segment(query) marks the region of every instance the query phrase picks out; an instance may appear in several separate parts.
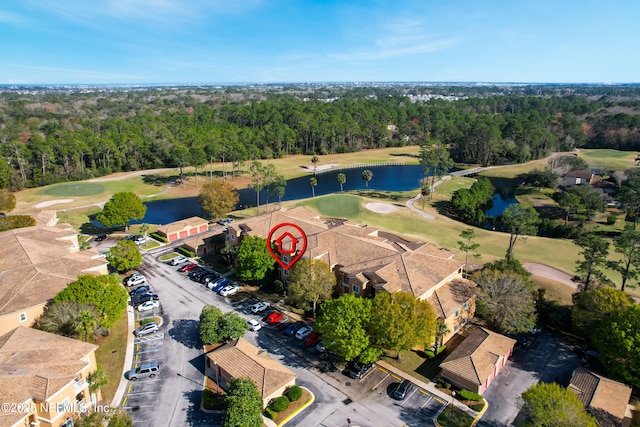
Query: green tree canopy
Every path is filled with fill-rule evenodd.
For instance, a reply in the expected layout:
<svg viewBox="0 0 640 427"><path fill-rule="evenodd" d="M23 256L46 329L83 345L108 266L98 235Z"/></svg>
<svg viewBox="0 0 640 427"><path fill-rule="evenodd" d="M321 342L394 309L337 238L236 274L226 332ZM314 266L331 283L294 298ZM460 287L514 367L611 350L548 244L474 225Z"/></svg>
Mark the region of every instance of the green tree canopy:
<svg viewBox="0 0 640 427"><path fill-rule="evenodd" d="M632 298L622 291L606 286L595 289L573 294L573 305L571 310L572 324L574 332L580 336L588 338L594 331L600 327L602 321L619 312L624 311L633 303Z"/></svg>
<svg viewBox="0 0 640 427"><path fill-rule="evenodd" d="M365 182L365 185L368 189L368 183L373 177L373 172L367 169L362 172L362 178Z"/></svg>
<svg viewBox="0 0 640 427"><path fill-rule="evenodd" d="M640 232L632 227L625 227L624 231L614 239L615 251L622 255L622 259L615 262L610 262L609 266L613 268L622 275L621 290L624 291L626 285L629 280L633 280L638 278L640 271Z"/></svg>
<svg viewBox="0 0 640 427"><path fill-rule="evenodd" d="M362 353L370 344L367 330L370 319L371 309L371 300L358 297L351 293L341 295L339 298L324 301L321 306L321 312L315 325L314 329L322 333L325 346L348 361L352 360Z"/></svg>
<svg viewBox="0 0 640 427"><path fill-rule="evenodd" d="M576 261L578 274L582 283L581 290L589 290L595 278L602 283L607 283L609 282L602 268L608 265L607 260L609 243L600 236L593 234L585 234L574 240L575 244L583 249L579 254L583 256L583 259Z"/></svg>
<svg viewBox="0 0 640 427"><path fill-rule="evenodd" d="M507 260L512 258L516 242L521 236L528 235L536 235L540 221L540 217L535 209L531 207L525 207L520 204L514 204L506 208L500 216L500 221L501 227L510 233L509 244L505 257Z"/></svg>
<svg viewBox="0 0 640 427"><path fill-rule="evenodd" d="M125 226L132 220L139 220L143 218L146 212L146 207L135 193L131 192L120 192L114 194L108 202L104 206L103 210L95 218L107 227L121 226Z"/></svg>
<svg viewBox="0 0 640 427"><path fill-rule="evenodd" d="M198 200L204 212L208 214L212 218L216 219L224 217L235 208L239 200L239 195L234 186L226 181L220 180L214 180L204 184L201 188L199 195Z"/></svg>
<svg viewBox="0 0 640 427"><path fill-rule="evenodd" d="M234 312L228 312L224 314L216 307L212 306L204 306L200 315L199 332L201 340L205 344L224 343L242 337L248 329L247 321Z"/></svg>
<svg viewBox="0 0 640 427"><path fill-rule="evenodd" d="M369 324L369 332L374 345L387 349L397 351L399 356L401 351L408 350L417 345L428 346L434 342L436 325L436 315L430 304L426 301L417 299L408 293L400 291L392 294L385 292L378 292L374 297L371 310L371 320Z"/></svg>
<svg viewBox="0 0 640 427"><path fill-rule="evenodd" d="M574 392L555 383L539 383L529 388L526 392L521 395L521 399L526 418L525 425L532 427L574 427L578 426L587 427L598 427L594 418L586 412L584 406L577 396Z"/></svg>
<svg viewBox="0 0 640 427"><path fill-rule="evenodd" d="M82 332L79 324L82 318L81 315L84 312L92 312L97 320L96 306L92 304L82 303L74 301L63 301L49 304L42 315L38 318L35 326L37 329L76 339L80 336Z"/></svg>
<svg viewBox="0 0 640 427"><path fill-rule="evenodd" d="M503 333L514 333L525 332L536 325L536 310L533 285L528 279L513 272L505 272L483 269L482 271L473 275L473 280L478 284L477 291L477 298L478 314L490 323L494 328Z"/></svg>
<svg viewBox="0 0 640 427"><path fill-rule="evenodd" d="M236 270L239 278L243 280L254 280L258 281L264 278L266 274L274 268L275 262L268 250L266 240L257 236L247 236L242 239L236 254L239 264Z"/></svg>
<svg viewBox="0 0 640 427"><path fill-rule="evenodd" d="M255 383L250 378L233 378L228 382L227 399L227 408L223 422L223 427L257 427L263 425L262 415L262 399Z"/></svg>
<svg viewBox="0 0 640 427"><path fill-rule="evenodd" d="M640 305L632 304L625 310L618 311L602 321L599 326L591 335L591 342L601 355L601 362L608 374L634 387L640 387Z"/></svg>
<svg viewBox="0 0 640 427"><path fill-rule="evenodd" d="M332 272L329 265L320 260L303 258L298 261L290 270L289 279L288 295L290 301L299 307L307 309L311 308L315 318L317 305L323 301L331 297L336 281L335 275Z"/></svg>
<svg viewBox="0 0 640 427"><path fill-rule="evenodd" d="M339 182L340 188L340 192L343 192L343 184L345 184L347 179L346 180L346 175L343 173L338 173L336 177L338 184Z"/></svg>
<svg viewBox="0 0 640 427"><path fill-rule="evenodd" d="M98 276L90 275L85 275L79 276L77 280L71 283L63 290L56 295L54 299L54 303L58 303L66 301L73 301L83 304L94 305L99 315L99 320L102 325L108 328L112 327L115 321L121 317L127 305L128 296L126 291L120 283L119 277L115 274Z"/></svg>
<svg viewBox="0 0 640 427"><path fill-rule="evenodd" d="M113 268L120 272L128 271L136 267L142 263L142 256L138 247L132 240L122 240L117 244L110 248L106 254L106 258Z"/></svg>

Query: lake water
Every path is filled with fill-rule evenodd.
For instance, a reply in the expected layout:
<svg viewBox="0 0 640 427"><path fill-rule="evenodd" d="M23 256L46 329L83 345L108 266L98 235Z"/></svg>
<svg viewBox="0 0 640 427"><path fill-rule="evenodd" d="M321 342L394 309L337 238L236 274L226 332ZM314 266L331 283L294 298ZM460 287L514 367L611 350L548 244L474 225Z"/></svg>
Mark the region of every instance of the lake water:
<svg viewBox="0 0 640 427"><path fill-rule="evenodd" d="M420 181L423 177L422 167L418 165L409 165L399 166L382 165L366 167L324 171L316 173L317 185L314 190L316 196L340 192L340 186L337 180L337 173L344 173L347 179L343 187L343 191L362 190L367 188L362 177L363 170L368 169L374 174L368 185L368 190L393 191L408 191L415 190L417 194L420 187ZM196 197L147 202L147 211L144 219L132 223L164 224L193 216L204 216ZM312 196L312 191L309 181L312 175L288 180L283 201L308 198ZM493 185L501 189L502 193L507 195L502 197L498 192L494 197L494 207L487 212L488 215L498 215L509 205L517 202L514 198L503 191L500 185L508 186L512 183L491 180ZM256 194L254 190L242 188L239 192L240 198L238 208L252 207L256 205ZM260 197L260 204L264 203L266 199L266 193L262 191ZM271 198L270 203L277 201Z"/></svg>

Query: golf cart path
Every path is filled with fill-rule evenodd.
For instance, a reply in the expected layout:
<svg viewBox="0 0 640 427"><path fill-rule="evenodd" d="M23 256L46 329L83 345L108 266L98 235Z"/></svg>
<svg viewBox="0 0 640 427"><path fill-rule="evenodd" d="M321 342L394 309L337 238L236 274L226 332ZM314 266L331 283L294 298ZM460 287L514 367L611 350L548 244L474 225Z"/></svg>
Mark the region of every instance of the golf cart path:
<svg viewBox="0 0 640 427"><path fill-rule="evenodd" d="M542 264L534 263L524 263L523 265L525 269L535 276L541 277L563 283L573 288L573 289L577 289L577 284L573 282L571 276L559 270Z"/></svg>

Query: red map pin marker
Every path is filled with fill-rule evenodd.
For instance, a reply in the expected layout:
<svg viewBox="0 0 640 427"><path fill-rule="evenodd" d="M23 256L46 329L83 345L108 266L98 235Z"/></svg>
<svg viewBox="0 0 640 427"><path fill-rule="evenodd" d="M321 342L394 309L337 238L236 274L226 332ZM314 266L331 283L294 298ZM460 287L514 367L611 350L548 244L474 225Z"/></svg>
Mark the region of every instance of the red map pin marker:
<svg viewBox="0 0 640 427"><path fill-rule="evenodd" d="M290 269L303 255L307 246L307 239L305 234L299 226L291 223L281 223L271 229L267 238L267 248L272 257L286 270ZM278 253L274 252L271 246L272 239L278 230L286 227L290 227L290 230L284 230L276 236L274 242L275 242ZM291 255L298 252L295 256L289 258L289 262L285 263L280 257L280 255ZM298 251L298 246L300 243L301 247ZM300 236L301 237L296 237L293 233Z"/></svg>

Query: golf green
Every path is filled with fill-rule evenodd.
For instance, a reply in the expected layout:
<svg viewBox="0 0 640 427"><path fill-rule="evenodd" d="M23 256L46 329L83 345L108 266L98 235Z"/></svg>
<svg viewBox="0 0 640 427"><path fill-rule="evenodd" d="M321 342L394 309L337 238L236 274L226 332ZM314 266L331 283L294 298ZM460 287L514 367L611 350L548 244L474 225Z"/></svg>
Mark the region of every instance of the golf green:
<svg viewBox="0 0 640 427"><path fill-rule="evenodd" d="M355 196L347 195L333 195L320 198L315 201L316 208L322 215L338 217L347 217L355 215L360 212L360 207L361 199Z"/></svg>
<svg viewBox="0 0 640 427"><path fill-rule="evenodd" d="M66 183L49 186L41 190L38 194L60 197L76 197L96 195L102 193L105 189L103 185L98 183L79 182L75 183Z"/></svg>
<svg viewBox="0 0 640 427"><path fill-rule="evenodd" d="M628 157L634 153L630 152L620 151L616 150L600 149L601 150L596 150L584 153L584 157L599 158L597 159L608 158L613 158L615 159Z"/></svg>

